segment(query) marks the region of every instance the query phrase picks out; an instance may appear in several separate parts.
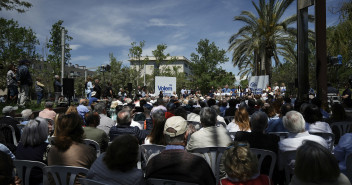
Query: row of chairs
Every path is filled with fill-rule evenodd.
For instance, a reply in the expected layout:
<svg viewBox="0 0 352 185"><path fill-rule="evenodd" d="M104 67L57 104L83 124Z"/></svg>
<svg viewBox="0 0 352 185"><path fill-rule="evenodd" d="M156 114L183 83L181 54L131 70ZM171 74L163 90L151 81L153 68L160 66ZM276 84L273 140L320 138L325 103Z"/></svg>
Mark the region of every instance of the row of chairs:
<svg viewBox="0 0 352 185"><path fill-rule="evenodd" d="M23 180L22 185L29 185L29 179L32 168L37 167L41 168L43 171L43 183L48 185L48 177L51 176L54 181L56 185L73 185L78 174L79 175L87 175L88 169L80 167L64 166L47 166L43 163L37 161L19 160L14 160L14 165L15 165L18 176ZM225 147L208 147L206 148L202 148L196 149L191 152L197 155L203 156L212 169L218 183L220 177L219 176L220 169L219 168L220 160L223 153L226 149ZM251 148L251 151L257 155L259 163L259 169L262 169L263 160L267 157L271 158L270 168L268 176L272 178L277 159L276 153L270 151L259 149ZM288 161L295 158L295 151L288 151L283 154L283 161L288 164L284 166L286 182L290 182L290 179L293 173L293 165ZM141 145L142 156L144 160L148 161L153 154L157 154L166 148L164 146L156 145ZM162 184L168 183L175 184L183 184L185 185L190 183L179 182L170 180L160 179L148 179L147 184L157 185ZM81 184L86 185L102 185L104 184L95 181L83 178L80 178L79 180ZM347 165L346 175L352 181L352 165ZM346 164L352 164L352 154L349 154L346 158Z"/></svg>

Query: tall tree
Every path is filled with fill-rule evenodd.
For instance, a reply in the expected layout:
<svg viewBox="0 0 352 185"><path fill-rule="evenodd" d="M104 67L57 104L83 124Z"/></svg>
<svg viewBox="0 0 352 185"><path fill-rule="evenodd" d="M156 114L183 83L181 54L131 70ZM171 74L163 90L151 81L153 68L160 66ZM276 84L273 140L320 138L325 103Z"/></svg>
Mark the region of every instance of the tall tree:
<svg viewBox="0 0 352 185"><path fill-rule="evenodd" d="M166 58L170 56L169 52L168 54L164 54L165 50L166 50L167 46L166 44L160 44L158 45L157 46L156 50L153 50L152 52L156 60L155 63L154 72L154 76L158 76L160 72L160 68L159 70L160 65Z"/></svg>
<svg viewBox="0 0 352 185"><path fill-rule="evenodd" d="M129 57L134 60L137 60L138 62L138 68L137 85L137 87L139 83L138 82L140 78L142 67L144 63L144 61L141 61L142 51L143 53L143 48L145 44L145 41L140 41L138 46L136 42L132 42L131 44L131 48L129 50Z"/></svg>
<svg viewBox="0 0 352 185"><path fill-rule="evenodd" d="M6 73L10 64L17 64L17 60L18 61L25 58L27 59L34 60L38 58L38 55L35 50L36 46L39 42L35 34L31 28L20 27L17 21L4 19L5 18L0 18L0 58L1 64L3 69L0 69L0 75L1 73L0 82L0 88L3 89L6 87Z"/></svg>
<svg viewBox="0 0 352 185"><path fill-rule="evenodd" d="M295 28L289 27L291 25L296 21L296 15L294 15L282 20L282 17L284 13L294 0L259 0L259 6L252 1L252 3L256 10L257 16L249 11L242 11L241 16L234 16L234 21L239 21L245 23L245 24L236 34L232 35L229 41L230 45L228 49L229 51L233 51L233 56L232 61L235 66L239 66L248 65L245 63L252 63L256 70L255 75L269 75L271 78L272 58L273 58L276 65L280 64L278 50L279 50L278 46L282 43L290 39L290 35L294 35L296 32ZM309 18L312 19L311 15Z"/></svg>
<svg viewBox="0 0 352 185"><path fill-rule="evenodd" d="M33 5L32 4L26 1L14 0L1 0L0 3L0 12L2 9L9 10L14 10L20 13L24 13L26 10L23 8L29 8Z"/></svg>
<svg viewBox="0 0 352 185"><path fill-rule="evenodd" d="M69 43L73 38L72 37L68 35L68 30L63 27L62 25L64 21L63 20L59 20L59 21L52 25L52 27L50 33L51 36L48 43L47 42L47 47L49 50L49 54L47 59L50 64L52 67L54 74L56 74L60 75L61 73L61 59L62 53L61 48L61 35L62 31L60 30L64 29L65 35L65 45L64 49L65 53L64 60L66 64L70 59L71 55L70 53L71 49Z"/></svg>
<svg viewBox="0 0 352 185"><path fill-rule="evenodd" d="M212 86L216 86L228 84L233 84L234 80L234 76L232 74L228 73L217 65L222 64L230 60L226 56L226 51L217 47L214 42L210 43L209 39L201 39L198 43L198 47L196 48L197 54L192 52L191 57L191 61L194 63L191 63L192 73L192 83L193 87L199 87L203 93L207 91Z"/></svg>

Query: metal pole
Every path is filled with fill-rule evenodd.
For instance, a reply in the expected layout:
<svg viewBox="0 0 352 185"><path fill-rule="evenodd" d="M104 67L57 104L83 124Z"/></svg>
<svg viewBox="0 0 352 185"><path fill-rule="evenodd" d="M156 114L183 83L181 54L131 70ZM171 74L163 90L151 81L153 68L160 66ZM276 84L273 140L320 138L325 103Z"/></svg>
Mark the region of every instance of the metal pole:
<svg viewBox="0 0 352 185"><path fill-rule="evenodd" d="M65 30L64 28L60 31L62 31L61 34L61 44L62 48L61 61L61 85L63 85L64 71L65 55L64 57L65 53L65 50L64 52L65 46ZM62 90L61 94L63 95L63 87Z"/></svg>
<svg viewBox="0 0 352 185"><path fill-rule="evenodd" d="M144 63L144 86L146 86L146 77L145 79L146 71L146 65Z"/></svg>
<svg viewBox="0 0 352 185"><path fill-rule="evenodd" d="M308 6L306 6L302 5L307 1L303 0L298 0L297 3L297 30L298 28L297 42L298 50L297 48L298 54L297 70L298 80L298 98L301 100L308 100L309 82L309 78L308 73L309 75L308 64L308 54L309 50L308 49Z"/></svg>
<svg viewBox="0 0 352 185"><path fill-rule="evenodd" d="M315 3L315 18L316 44L316 69L317 91L317 96L322 102L322 107L326 108L327 104L327 56L326 35L326 0L317 0Z"/></svg>

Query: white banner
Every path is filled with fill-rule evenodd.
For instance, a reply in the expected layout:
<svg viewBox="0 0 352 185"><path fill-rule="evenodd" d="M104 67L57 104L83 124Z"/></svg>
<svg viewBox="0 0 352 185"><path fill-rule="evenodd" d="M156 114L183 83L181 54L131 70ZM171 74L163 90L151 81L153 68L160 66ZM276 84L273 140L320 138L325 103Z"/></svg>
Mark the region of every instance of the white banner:
<svg viewBox="0 0 352 185"><path fill-rule="evenodd" d="M155 76L155 95L157 95L161 92L159 91L163 91L163 95L165 96L169 96L170 97L174 91L176 94L176 77L169 77L159 76Z"/></svg>
<svg viewBox="0 0 352 185"><path fill-rule="evenodd" d="M253 94L262 94L262 91L266 89L266 88L269 83L269 76L267 75L263 75L265 76L253 76L249 78L249 82L248 83L251 90Z"/></svg>

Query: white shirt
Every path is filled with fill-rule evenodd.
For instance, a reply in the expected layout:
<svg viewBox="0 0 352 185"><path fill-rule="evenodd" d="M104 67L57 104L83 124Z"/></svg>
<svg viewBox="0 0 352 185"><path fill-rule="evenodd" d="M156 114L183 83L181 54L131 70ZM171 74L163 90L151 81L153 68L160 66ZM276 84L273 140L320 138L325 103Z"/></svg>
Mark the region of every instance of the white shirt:
<svg viewBox="0 0 352 185"><path fill-rule="evenodd" d="M332 133L332 132L331 128L329 124L325 122L321 122L319 121L311 124L307 123L306 122L305 130L309 132L319 132L328 133Z"/></svg>
<svg viewBox="0 0 352 185"><path fill-rule="evenodd" d="M234 132L241 131L239 127L236 123L232 122L231 122L227 125L226 129L230 132ZM250 128L248 131L247 129L247 132L251 132Z"/></svg>
<svg viewBox="0 0 352 185"><path fill-rule="evenodd" d="M133 127L137 126L140 130L143 130L143 125L138 122L137 122L133 120L131 121L131 125L129 126Z"/></svg>
<svg viewBox="0 0 352 185"><path fill-rule="evenodd" d="M302 145L304 140L308 140L316 142L320 144L326 148L329 149L329 148L328 144L326 140L319 136L309 134L308 131L304 131L306 132L296 133L290 133L288 134L288 138L284 139L279 142L279 149L282 151L290 151L297 150L298 147Z"/></svg>

